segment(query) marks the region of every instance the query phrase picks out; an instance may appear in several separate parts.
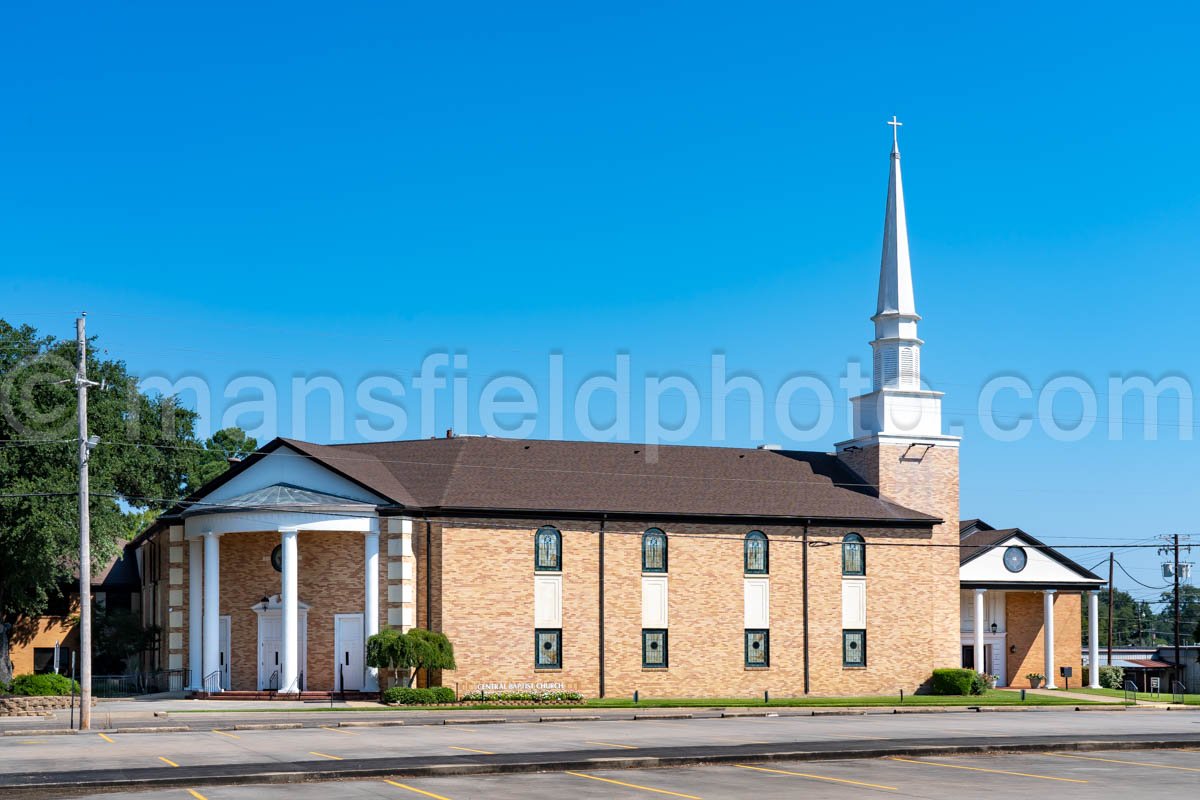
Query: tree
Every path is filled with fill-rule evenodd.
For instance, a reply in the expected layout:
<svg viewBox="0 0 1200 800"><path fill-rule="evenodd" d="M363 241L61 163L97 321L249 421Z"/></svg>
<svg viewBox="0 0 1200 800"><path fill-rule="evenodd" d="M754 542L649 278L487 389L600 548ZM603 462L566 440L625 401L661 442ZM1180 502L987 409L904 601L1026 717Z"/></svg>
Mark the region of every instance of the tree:
<svg viewBox="0 0 1200 800"><path fill-rule="evenodd" d="M1200 587L1181 583L1180 590L1181 645L1186 644L1189 634L1195 627L1195 634L1200 634ZM1160 611L1155 622L1156 628L1169 644L1174 644L1174 588L1163 591L1159 598Z"/></svg>
<svg viewBox="0 0 1200 800"><path fill-rule="evenodd" d="M72 381L78 354L75 342L42 335L29 325L15 327L0 318L0 551L4 557L0 576L0 681L11 680L8 631L18 619L43 613L49 600L74 579L78 564L76 397ZM142 393L123 361L105 358L102 351L89 346L88 377L105 384L89 393L88 429L102 441L90 459L92 560L96 564L106 563L140 525L198 483L195 479L208 473L218 454L194 440L195 413L177 404L175 398Z"/></svg>
<svg viewBox="0 0 1200 800"><path fill-rule="evenodd" d="M412 642L406 635L396 629L386 629L367 638L366 659L368 666L392 671L392 685L401 682L400 672L405 671L404 686L410 686L410 679L407 673L413 666L413 658L411 650Z"/></svg>
<svg viewBox="0 0 1200 800"><path fill-rule="evenodd" d="M403 681L404 686L411 686L417 671L423 669L427 671L456 668L452 644L444 634L423 629L413 629L406 633L393 629L386 629L368 638L367 647L367 666L391 670L393 684Z"/></svg>
<svg viewBox="0 0 1200 800"><path fill-rule="evenodd" d="M198 455L196 467L189 477L189 488L198 488L219 475L227 469L232 461L239 461L253 453L257 448L257 441L239 428L229 428L218 431L203 443L202 450Z"/></svg>

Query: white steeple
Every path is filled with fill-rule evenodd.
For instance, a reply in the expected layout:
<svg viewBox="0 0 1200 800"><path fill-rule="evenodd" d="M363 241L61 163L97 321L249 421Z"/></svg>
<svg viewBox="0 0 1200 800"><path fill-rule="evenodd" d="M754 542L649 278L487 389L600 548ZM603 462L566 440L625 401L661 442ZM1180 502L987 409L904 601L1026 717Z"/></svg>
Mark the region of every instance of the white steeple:
<svg viewBox="0 0 1200 800"><path fill-rule="evenodd" d="M876 311L871 319L875 326L875 337L871 344L873 352L872 392L852 399L854 407L854 438L836 445L839 450L880 443L946 445L957 447L958 437L943 436L941 430L941 393L921 389L920 353L923 342L917 335L917 323L921 318L916 312L913 289L898 141L898 127L902 124L894 117L887 124L894 128Z"/></svg>
<svg viewBox="0 0 1200 800"><path fill-rule="evenodd" d="M876 337L873 343L873 387L877 390L887 387L920 388L920 347L922 343L917 337L917 322L920 318L915 309L898 141L898 126L903 125L894 118L888 124L893 127L893 146L890 158L890 168L876 313L872 320L875 324Z"/></svg>

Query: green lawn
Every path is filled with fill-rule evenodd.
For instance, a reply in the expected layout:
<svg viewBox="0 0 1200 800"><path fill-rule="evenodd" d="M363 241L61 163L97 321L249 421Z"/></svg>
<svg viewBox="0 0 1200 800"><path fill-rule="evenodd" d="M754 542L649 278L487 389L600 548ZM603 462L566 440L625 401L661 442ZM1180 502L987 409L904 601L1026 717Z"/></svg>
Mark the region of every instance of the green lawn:
<svg viewBox="0 0 1200 800"><path fill-rule="evenodd" d="M1124 691L1117 689L1097 689L1084 688L1080 689L1072 689L1071 691L1107 697L1124 698ZM1154 702L1172 702L1172 695L1168 693L1161 693L1157 696L1147 693L1140 692L1136 694L1136 699ZM1200 705L1200 694L1184 694L1184 703L1190 705Z"/></svg>
<svg viewBox="0 0 1200 800"><path fill-rule="evenodd" d="M902 703L898 695L849 697L818 697L776 698L767 703L757 699L737 698L642 698L636 706L630 698L588 699L587 706L595 708L623 708L760 707L847 707L918 706L1079 705L1079 701L1068 698L1029 694L1024 702L1017 692L990 690L981 696L906 695Z"/></svg>

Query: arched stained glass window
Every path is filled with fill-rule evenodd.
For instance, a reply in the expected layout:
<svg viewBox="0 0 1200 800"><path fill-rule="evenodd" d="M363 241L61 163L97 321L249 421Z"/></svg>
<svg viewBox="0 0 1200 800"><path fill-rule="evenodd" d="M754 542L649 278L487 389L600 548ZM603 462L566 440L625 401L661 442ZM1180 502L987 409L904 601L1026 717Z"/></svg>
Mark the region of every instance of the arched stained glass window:
<svg viewBox="0 0 1200 800"><path fill-rule="evenodd" d="M862 536L856 533L850 533L843 538L842 549L842 575L861 576L866 575L865 566L865 542Z"/></svg>
<svg viewBox="0 0 1200 800"><path fill-rule="evenodd" d="M561 533L555 528L551 526L543 526L535 533L535 571L562 571L562 540Z"/></svg>
<svg viewBox="0 0 1200 800"><path fill-rule="evenodd" d="M650 528L643 534L642 543L642 571L649 573L667 573L667 535L659 528Z"/></svg>
<svg viewBox="0 0 1200 800"><path fill-rule="evenodd" d="M755 530L747 534L744 543L744 570L746 574L767 574L769 570L769 544L766 536L760 531Z"/></svg>

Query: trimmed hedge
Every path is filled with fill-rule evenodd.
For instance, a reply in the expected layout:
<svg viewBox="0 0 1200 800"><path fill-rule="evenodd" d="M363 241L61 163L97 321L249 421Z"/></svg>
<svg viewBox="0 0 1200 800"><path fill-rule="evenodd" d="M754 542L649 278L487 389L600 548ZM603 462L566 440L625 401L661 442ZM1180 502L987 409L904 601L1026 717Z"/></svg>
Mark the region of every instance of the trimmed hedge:
<svg viewBox="0 0 1200 800"><path fill-rule="evenodd" d="M73 689L78 694L79 684L64 676L51 673L48 674L28 674L16 676L8 688L9 692L14 695L27 696L62 696L71 694Z"/></svg>
<svg viewBox="0 0 1200 800"><path fill-rule="evenodd" d="M447 687L413 688L409 687L393 687L383 691L381 695L381 701L386 704L413 705L432 705L454 703L456 698L453 688Z"/></svg>
<svg viewBox="0 0 1200 800"><path fill-rule="evenodd" d="M570 691L536 692L494 692L486 693L481 691L466 694L460 699L464 702L530 702L534 703L545 702L576 702L584 699L581 693Z"/></svg>
<svg viewBox="0 0 1200 800"><path fill-rule="evenodd" d="M981 675L972 669L958 668L943 668L932 671L931 690L934 695L954 695L958 696L979 695L983 694L986 684Z"/></svg>
<svg viewBox="0 0 1200 800"><path fill-rule="evenodd" d="M1122 689L1124 678L1124 667L1103 665L1099 667L1099 683L1102 688L1115 689Z"/></svg>

